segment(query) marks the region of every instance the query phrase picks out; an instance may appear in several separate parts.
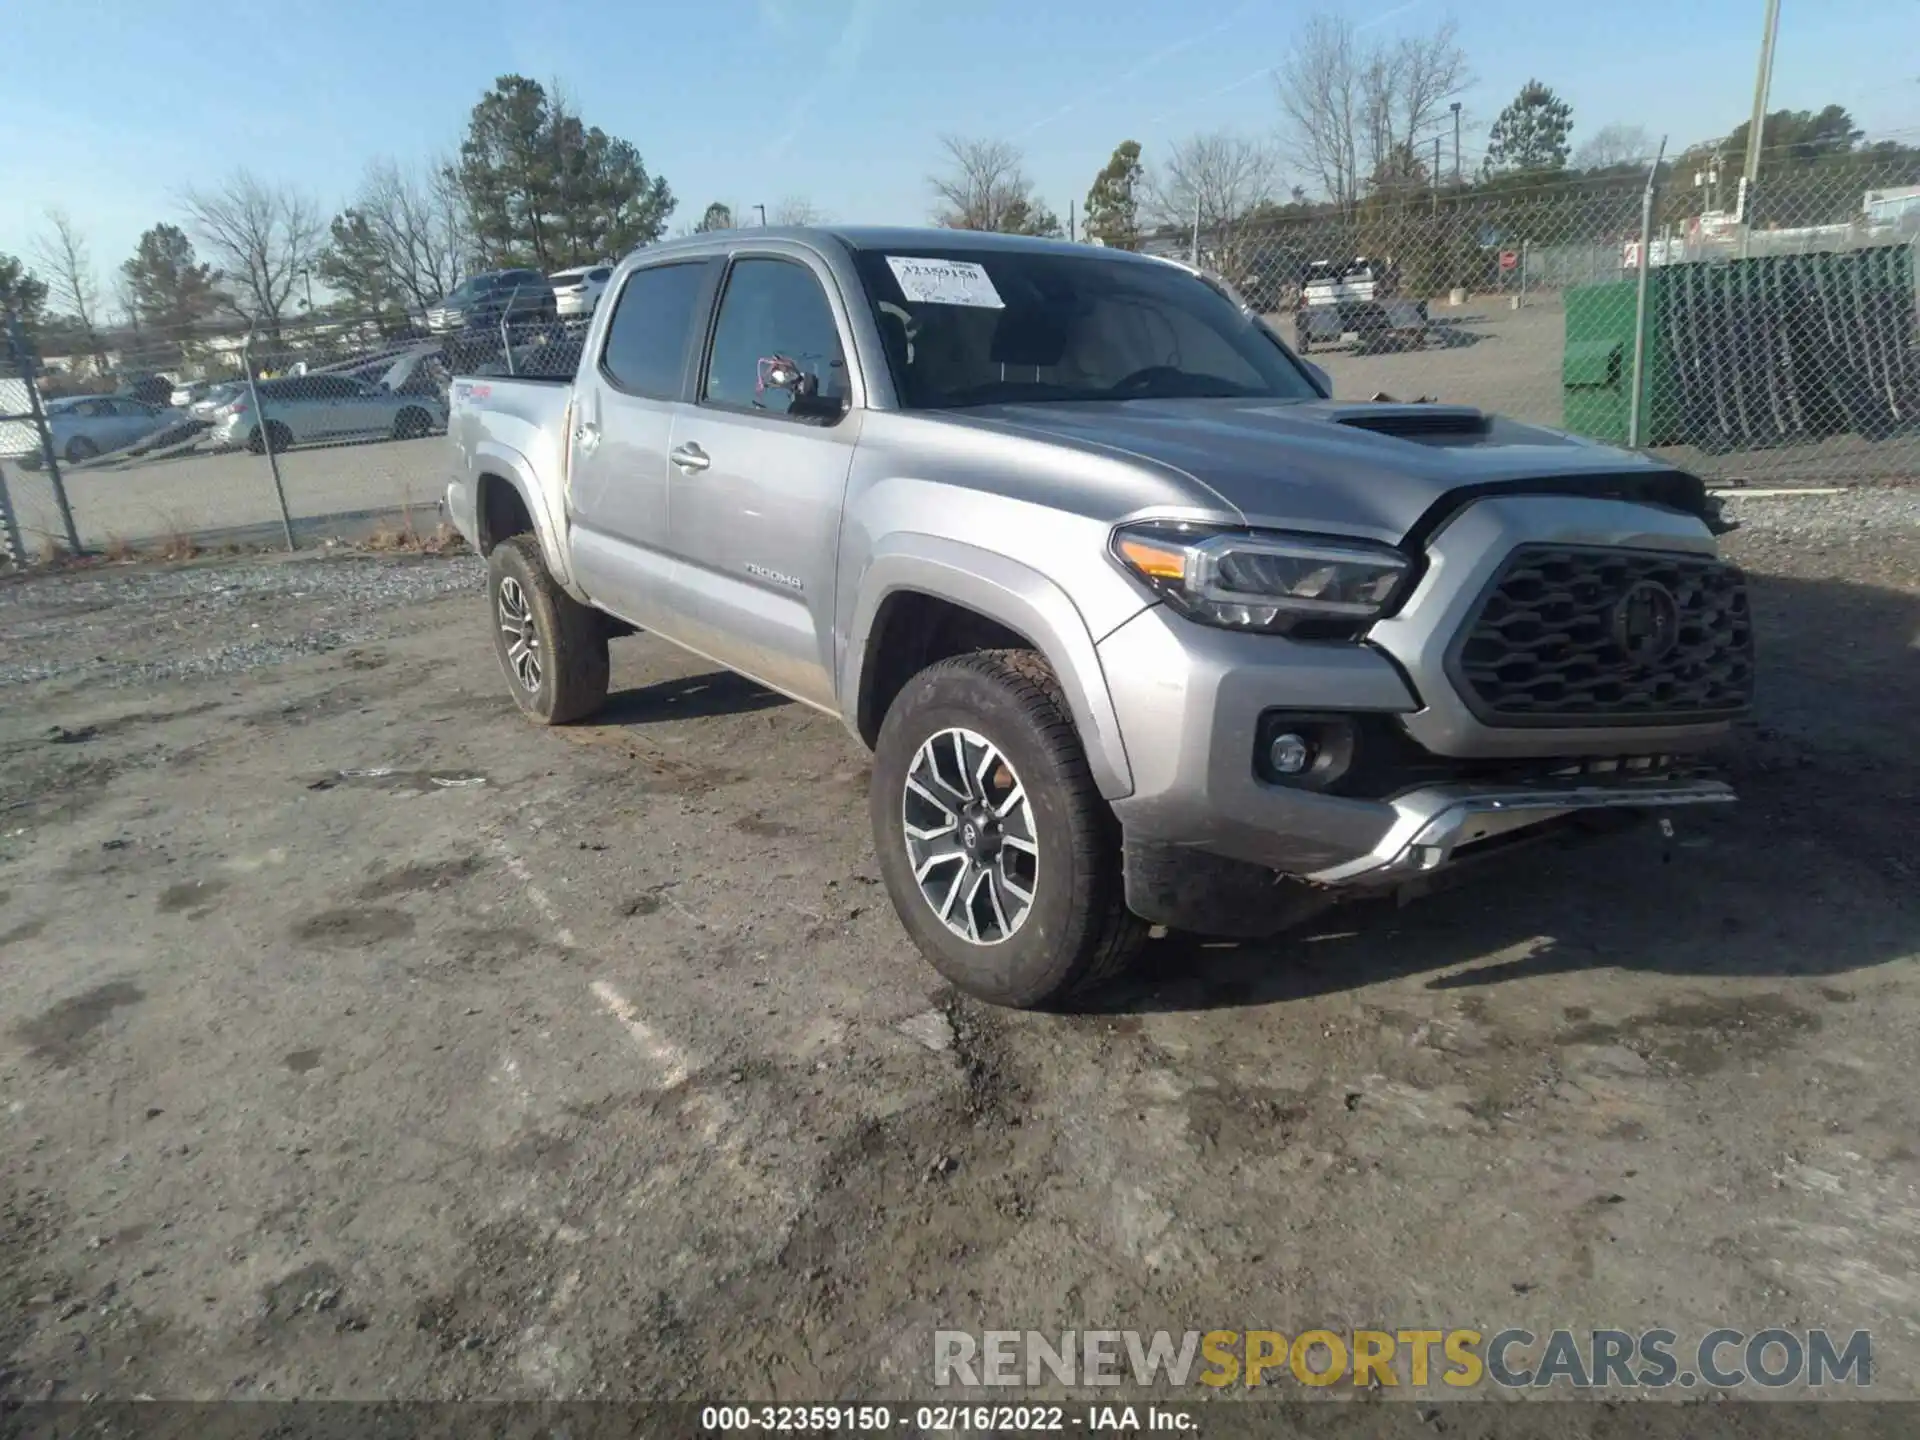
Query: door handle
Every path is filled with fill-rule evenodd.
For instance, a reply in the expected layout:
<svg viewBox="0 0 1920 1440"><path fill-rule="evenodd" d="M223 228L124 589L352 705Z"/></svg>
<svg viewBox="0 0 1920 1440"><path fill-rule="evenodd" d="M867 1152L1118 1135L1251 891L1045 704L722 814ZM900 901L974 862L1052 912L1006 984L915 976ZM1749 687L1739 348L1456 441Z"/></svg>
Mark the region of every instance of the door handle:
<svg viewBox="0 0 1920 1440"><path fill-rule="evenodd" d="M669 455L669 459L675 466L688 473L694 473L706 470L712 463L711 459L698 444L689 443L673 449Z"/></svg>

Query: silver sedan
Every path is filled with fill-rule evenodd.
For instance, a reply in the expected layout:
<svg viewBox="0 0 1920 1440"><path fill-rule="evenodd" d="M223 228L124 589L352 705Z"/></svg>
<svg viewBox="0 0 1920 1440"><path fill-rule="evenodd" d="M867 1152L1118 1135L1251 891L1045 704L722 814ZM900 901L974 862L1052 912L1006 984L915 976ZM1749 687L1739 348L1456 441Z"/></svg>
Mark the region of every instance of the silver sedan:
<svg viewBox="0 0 1920 1440"><path fill-rule="evenodd" d="M45 411L55 453L66 464L80 464L183 425L186 418L181 410L150 405L126 396L70 397L48 401ZM7 447L17 451L19 463L25 468L36 468L41 462L40 450L29 426L9 427L24 436L27 444Z"/></svg>
<svg viewBox="0 0 1920 1440"><path fill-rule="evenodd" d="M320 374L261 381L256 386L263 417L255 413L253 396L244 391L214 411L209 441L218 446L245 446L258 454L270 440L276 452L297 444L383 437L403 440L421 437L446 427L446 409L438 397L392 393L368 382L337 374Z"/></svg>

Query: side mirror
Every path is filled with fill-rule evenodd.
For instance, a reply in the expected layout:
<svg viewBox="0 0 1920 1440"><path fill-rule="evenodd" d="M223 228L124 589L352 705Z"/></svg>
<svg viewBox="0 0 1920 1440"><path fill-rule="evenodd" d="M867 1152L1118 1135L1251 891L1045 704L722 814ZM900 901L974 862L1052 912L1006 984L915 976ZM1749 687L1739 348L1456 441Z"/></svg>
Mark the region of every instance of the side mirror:
<svg viewBox="0 0 1920 1440"><path fill-rule="evenodd" d="M1317 364L1303 358L1299 361L1325 396L1332 397L1334 389L1332 377L1325 369Z"/></svg>

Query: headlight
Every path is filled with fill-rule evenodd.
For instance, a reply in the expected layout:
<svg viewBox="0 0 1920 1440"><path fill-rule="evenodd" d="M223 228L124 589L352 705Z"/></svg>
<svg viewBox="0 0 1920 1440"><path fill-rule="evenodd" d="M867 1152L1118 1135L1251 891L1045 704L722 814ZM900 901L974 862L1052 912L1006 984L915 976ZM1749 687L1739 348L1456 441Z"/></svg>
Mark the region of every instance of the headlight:
<svg viewBox="0 0 1920 1440"><path fill-rule="evenodd" d="M1305 630L1318 635L1355 634L1395 600L1410 567L1407 557L1395 549L1362 541L1275 532L1235 531L1163 523L1122 527L1115 532L1111 548L1117 559L1189 619L1228 628L1274 632Z"/></svg>

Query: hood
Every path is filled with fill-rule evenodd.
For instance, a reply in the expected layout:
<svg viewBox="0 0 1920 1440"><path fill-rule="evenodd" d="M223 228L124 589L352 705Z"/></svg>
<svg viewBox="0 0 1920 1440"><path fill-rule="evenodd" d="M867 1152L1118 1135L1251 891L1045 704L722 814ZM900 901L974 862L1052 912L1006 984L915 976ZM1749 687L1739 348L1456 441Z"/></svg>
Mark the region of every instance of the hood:
<svg viewBox="0 0 1920 1440"><path fill-rule="evenodd" d="M945 413L943 419L1116 456L1116 451L1177 473L1196 489L1195 504L1215 503L1230 520L1248 525L1331 530L1398 542L1447 507L1442 502L1459 493L1513 488L1660 502L1708 518L1704 487L1696 478L1648 457L1457 405L1262 400L1083 402L986 406Z"/></svg>

